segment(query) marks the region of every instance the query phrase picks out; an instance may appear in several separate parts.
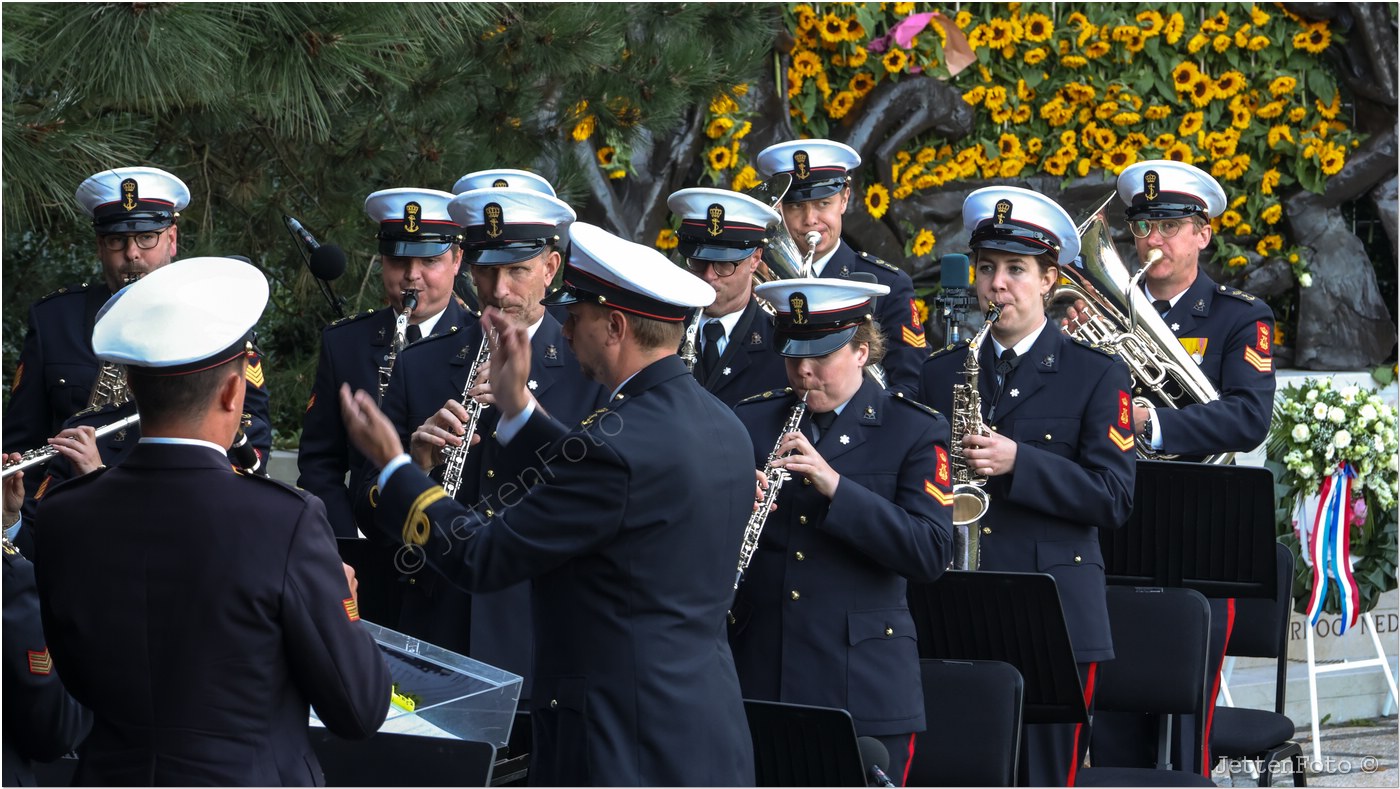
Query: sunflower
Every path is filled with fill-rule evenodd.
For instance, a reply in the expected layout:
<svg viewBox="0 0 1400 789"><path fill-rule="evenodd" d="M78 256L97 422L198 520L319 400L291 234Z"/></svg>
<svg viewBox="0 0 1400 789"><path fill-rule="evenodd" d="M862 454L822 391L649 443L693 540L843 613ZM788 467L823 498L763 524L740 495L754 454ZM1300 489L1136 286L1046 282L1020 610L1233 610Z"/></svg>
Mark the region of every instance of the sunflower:
<svg viewBox="0 0 1400 789"><path fill-rule="evenodd" d="M674 230L667 228L663 228L659 232L656 240L654 244L656 248L664 251L676 248L678 245L678 237Z"/></svg>
<svg viewBox="0 0 1400 789"><path fill-rule="evenodd" d="M1053 24L1048 16L1042 13L1032 13L1026 17L1023 23L1024 33L1024 40L1032 42L1038 42L1048 40L1053 32Z"/></svg>
<svg viewBox="0 0 1400 789"><path fill-rule="evenodd" d="M1043 163L1042 168L1045 172L1055 176L1061 176L1065 174L1067 168L1068 160L1064 157L1056 155L1049 158Z"/></svg>
<svg viewBox="0 0 1400 789"><path fill-rule="evenodd" d="M1225 228L1231 228L1237 226L1242 220L1242 216L1236 211L1231 209L1223 212L1220 217L1220 224Z"/></svg>
<svg viewBox="0 0 1400 789"><path fill-rule="evenodd" d="M1119 106L1116 101L1106 100L1094 107L1094 117L1100 120L1105 120L1118 112Z"/></svg>
<svg viewBox="0 0 1400 789"><path fill-rule="evenodd" d="M1033 116L1033 111L1030 105L1026 104L1018 106L1013 112L1011 119L1013 123L1020 124L1029 122Z"/></svg>
<svg viewBox="0 0 1400 789"><path fill-rule="evenodd" d="M1211 175L1219 179L1225 180L1229 180L1228 176L1231 166L1231 161L1228 159L1218 159L1213 162L1210 172Z"/></svg>
<svg viewBox="0 0 1400 789"><path fill-rule="evenodd" d="M853 106L856 98L852 92L848 91L838 91L826 106L827 114L833 119L839 119L845 117Z"/></svg>
<svg viewBox="0 0 1400 789"><path fill-rule="evenodd" d="M844 21L834 13L828 12L822 19L817 29L822 40L829 43L838 43L846 38L846 27Z"/></svg>
<svg viewBox="0 0 1400 789"><path fill-rule="evenodd" d="M803 77L812 77L822 70L822 66L820 58L816 53L809 51L803 51L796 54L793 58L791 68Z"/></svg>
<svg viewBox="0 0 1400 789"><path fill-rule="evenodd" d="M1120 174L1126 167L1137 161L1137 150L1127 146L1119 146L1107 152L1103 159L1104 167L1116 175Z"/></svg>
<svg viewBox="0 0 1400 789"><path fill-rule="evenodd" d="M1143 113L1144 117L1148 120L1162 120L1171 116L1171 107L1167 105L1149 105Z"/></svg>
<svg viewBox="0 0 1400 789"><path fill-rule="evenodd" d="M1262 194L1269 195L1273 194L1273 189L1279 185L1281 178L1280 172L1276 169L1271 168L1265 171L1262 177L1260 187Z"/></svg>
<svg viewBox="0 0 1400 789"><path fill-rule="evenodd" d="M1026 51L1023 57L1024 61L1027 65L1035 65L1043 62L1048 55L1048 51L1042 46Z"/></svg>
<svg viewBox="0 0 1400 789"><path fill-rule="evenodd" d="M1259 118L1268 120L1279 117L1283 112L1286 105L1283 100L1275 100L1267 103L1258 109L1257 114Z"/></svg>
<svg viewBox="0 0 1400 789"><path fill-rule="evenodd" d="M1236 150L1239 140L1239 133L1231 128L1221 132L1206 133L1203 147L1207 148L1213 157L1221 159L1235 155Z"/></svg>
<svg viewBox="0 0 1400 789"><path fill-rule="evenodd" d="M710 113L714 115L720 115L731 114L739 110L737 103L730 97L724 93L720 93L714 97L710 103L709 108Z"/></svg>
<svg viewBox="0 0 1400 789"><path fill-rule="evenodd" d="M915 3L913 2L898 2L894 4L894 10L895 14L902 17L910 14L914 11Z"/></svg>
<svg viewBox="0 0 1400 789"><path fill-rule="evenodd" d="M1228 259L1226 265L1229 269L1241 268L1247 265L1248 259L1242 255L1237 255Z"/></svg>
<svg viewBox="0 0 1400 789"><path fill-rule="evenodd" d="M1184 32L1184 19L1181 13L1177 12L1173 12L1167 21L1164 27L1163 33L1166 40L1169 45L1175 45L1180 39Z"/></svg>
<svg viewBox="0 0 1400 789"><path fill-rule="evenodd" d="M1270 225L1276 224L1281 219L1282 213L1282 208L1280 204L1275 203L1262 210L1259 217L1266 223Z"/></svg>
<svg viewBox="0 0 1400 789"><path fill-rule="evenodd" d="M793 69L789 68L787 73L788 83L787 97L790 99L794 98L801 93L804 83L804 78Z"/></svg>
<svg viewBox="0 0 1400 789"><path fill-rule="evenodd" d="M1187 93L1193 104L1197 107L1205 107L1215 98L1215 92L1213 84L1207 75L1202 74L1193 81L1189 87Z"/></svg>
<svg viewBox="0 0 1400 789"><path fill-rule="evenodd" d="M797 19L797 26L800 31L806 31L815 25L817 21L815 14L810 6L806 4L799 4L794 9Z"/></svg>
<svg viewBox="0 0 1400 789"><path fill-rule="evenodd" d="M745 121L738 131L733 134L733 139L737 141L745 137L752 129L752 123L749 121Z"/></svg>
<svg viewBox="0 0 1400 789"><path fill-rule="evenodd" d="M1250 36L1249 35L1250 25L1244 25L1234 34L1234 42L1237 48L1243 49L1247 48Z"/></svg>
<svg viewBox="0 0 1400 789"><path fill-rule="evenodd" d="M1211 41L1212 48L1218 53L1223 53L1229 49L1232 42L1231 37L1223 33L1215 36Z"/></svg>
<svg viewBox="0 0 1400 789"><path fill-rule="evenodd" d="M1225 31L1229 29L1231 25L1230 15L1222 9L1218 11L1214 17L1203 22L1201 26L1201 30L1221 31Z"/></svg>
<svg viewBox="0 0 1400 789"><path fill-rule="evenodd" d="M1253 235L1253 229L1251 225L1247 223L1242 223L1236 227L1234 234L1237 237L1245 237Z"/></svg>
<svg viewBox="0 0 1400 789"><path fill-rule="evenodd" d="M1036 97L1036 91L1032 88L1028 86L1024 79L1017 79L1015 92L1018 100L1022 102L1028 102L1033 101Z"/></svg>
<svg viewBox="0 0 1400 789"><path fill-rule="evenodd" d="M1026 150L1029 155L1034 156L1040 153L1044 144L1043 140L1039 137L1033 137L1026 141Z"/></svg>
<svg viewBox="0 0 1400 789"><path fill-rule="evenodd" d="M1007 101L1007 92L1005 86L998 85L989 89L986 96L985 105L989 110L995 110L1004 107Z"/></svg>
<svg viewBox="0 0 1400 789"><path fill-rule="evenodd" d="M1289 110L1288 119L1291 123L1300 123L1306 115L1306 108L1301 106Z"/></svg>
<svg viewBox="0 0 1400 789"><path fill-rule="evenodd" d="M1252 119L1252 115L1246 107L1240 107L1231 110L1231 127L1240 130L1244 130L1248 128Z"/></svg>
<svg viewBox="0 0 1400 789"><path fill-rule="evenodd" d="M920 230L917 234L911 246L911 254L917 257L928 255L933 249L936 242L936 237L931 231L925 228Z"/></svg>
<svg viewBox="0 0 1400 789"><path fill-rule="evenodd" d="M962 94L963 100L970 105L975 106L979 104L986 98L987 92L985 86L979 85L974 87Z"/></svg>
<svg viewBox="0 0 1400 789"><path fill-rule="evenodd" d="M1155 36L1160 34L1166 26L1166 22L1163 18L1160 13L1154 10L1139 12L1135 18L1146 36Z"/></svg>
<svg viewBox="0 0 1400 789"><path fill-rule="evenodd" d="M845 20L845 40L853 42L858 42L864 40L867 36L864 28L856 17L852 16Z"/></svg>
<svg viewBox="0 0 1400 789"><path fill-rule="evenodd" d="M1295 49L1302 49L1310 53L1315 54L1322 52L1330 45L1332 35L1325 21L1314 24L1306 25L1305 30L1295 34L1292 40L1292 44Z"/></svg>
<svg viewBox="0 0 1400 789"><path fill-rule="evenodd" d="M1274 149L1282 142L1294 143L1290 127L1286 125L1275 125L1270 128L1267 134L1267 141L1269 149Z"/></svg>
<svg viewBox="0 0 1400 789"><path fill-rule="evenodd" d="M1254 52L1261 51L1269 47L1272 42L1267 36L1261 35L1257 35L1250 38L1246 47L1247 51Z"/></svg>
<svg viewBox="0 0 1400 789"><path fill-rule="evenodd" d="M731 184L731 189L740 192L745 192L761 183L761 179L758 177L754 167L746 165L735 176Z"/></svg>
<svg viewBox="0 0 1400 789"><path fill-rule="evenodd" d="M1177 136L1169 132L1165 132L1160 134L1150 142L1151 146L1161 149L1165 149L1174 144L1177 140Z"/></svg>
<svg viewBox="0 0 1400 789"><path fill-rule="evenodd" d="M1192 61L1183 61L1173 68L1172 73L1173 85L1177 93L1185 93L1189 91L1191 86L1200 76L1199 70Z"/></svg>
<svg viewBox="0 0 1400 789"><path fill-rule="evenodd" d="M613 166L616 156L616 151L614 147L610 146L603 146L597 150L596 155L597 161L600 167L608 168Z"/></svg>
<svg viewBox="0 0 1400 789"><path fill-rule="evenodd" d="M1076 172L1079 177L1086 177L1094 163L1089 158L1080 158L1076 164Z"/></svg>
<svg viewBox="0 0 1400 789"><path fill-rule="evenodd" d="M574 140L580 142L587 140L592 136L595 125L595 116L591 115L587 115L578 122L572 129L571 135Z"/></svg>
<svg viewBox="0 0 1400 789"><path fill-rule="evenodd" d="M616 180L624 179L627 175L627 171L621 167L608 172L609 179Z"/></svg>
<svg viewBox="0 0 1400 789"><path fill-rule="evenodd" d="M894 46L886 53L882 59L883 65L887 73L896 73L903 70L907 64L908 58L904 50Z"/></svg>
<svg viewBox="0 0 1400 789"><path fill-rule="evenodd" d="M862 97L869 93L875 85L875 79L873 75L868 72L862 71L856 73L850 80L848 84L849 89L858 98Z"/></svg>
<svg viewBox="0 0 1400 789"><path fill-rule="evenodd" d="M1250 12L1252 24L1257 27L1261 27L1267 23L1270 19L1270 15L1266 13L1257 5L1253 5Z"/></svg>
<svg viewBox="0 0 1400 789"><path fill-rule="evenodd" d="M727 169L733 164L731 152L728 147L722 146L717 146L710 149L707 154L709 163L712 169L719 171Z"/></svg>
<svg viewBox="0 0 1400 789"><path fill-rule="evenodd" d="M1012 118L1014 113L1012 109L1008 107L991 111L990 116L993 123L998 124L1009 122Z"/></svg>
<svg viewBox="0 0 1400 789"><path fill-rule="evenodd" d="M868 51L863 47L857 46L852 53L847 56L847 66L853 68L858 68L864 65L868 59Z"/></svg>
<svg viewBox="0 0 1400 789"><path fill-rule="evenodd" d="M1262 256L1267 256L1270 251L1276 251L1281 250L1284 241L1280 235L1273 234L1269 234L1260 239L1256 247L1256 251Z"/></svg>
<svg viewBox="0 0 1400 789"><path fill-rule="evenodd" d="M1026 164L1026 159L1020 156L1001 158L994 173L1002 178L1014 178L1020 175Z"/></svg>
<svg viewBox="0 0 1400 789"><path fill-rule="evenodd" d="M1189 54L1196 54L1210 44L1210 38L1203 34L1194 34L1188 43L1187 47Z"/></svg>
<svg viewBox="0 0 1400 789"><path fill-rule="evenodd" d="M1088 61L1085 57L1077 55L1066 55L1061 58L1060 64L1068 68L1081 68L1087 65Z"/></svg>
<svg viewBox="0 0 1400 789"><path fill-rule="evenodd" d="M1014 44L1019 40L1015 27L1010 20L999 18L994 18L988 21L988 33L986 39L986 45L992 49L1000 49L1006 46Z"/></svg>
<svg viewBox="0 0 1400 789"><path fill-rule="evenodd" d="M1192 164L1194 160L1193 154L1189 145L1183 141L1178 141L1163 151L1163 157L1169 160L1181 162L1187 164Z"/></svg>
<svg viewBox="0 0 1400 789"><path fill-rule="evenodd" d="M1018 155L1021 153L1022 147L1020 140L1014 134L1008 133L1002 133L998 140L998 149L1001 156L1005 157Z"/></svg>
<svg viewBox="0 0 1400 789"><path fill-rule="evenodd" d="M1341 108L1341 99L1340 92L1335 92L1329 103L1325 105L1319 99L1314 102L1319 113L1326 119L1332 119L1336 118Z"/></svg>
<svg viewBox="0 0 1400 789"><path fill-rule="evenodd" d="M1089 45L1084 51L1084 56L1089 59L1096 59L1106 54L1111 51L1111 44L1102 40L1098 40Z"/></svg>
<svg viewBox="0 0 1400 789"><path fill-rule="evenodd" d="M1095 128L1091 131L1094 144L1101 150L1107 150L1115 146L1118 141L1118 137L1116 133L1110 129L1106 128Z"/></svg>
<svg viewBox="0 0 1400 789"><path fill-rule="evenodd" d="M1293 92L1297 85L1297 81L1295 77L1287 75L1282 75L1272 80L1268 86L1268 90L1271 96L1276 97Z"/></svg>
<svg viewBox="0 0 1400 789"><path fill-rule="evenodd" d="M1319 158L1322 171L1325 175L1333 175L1339 172L1343 167L1345 163L1345 149L1340 146L1329 144L1323 150Z"/></svg>
<svg viewBox="0 0 1400 789"><path fill-rule="evenodd" d="M732 120L726 117L717 117L708 124L706 131L706 135L712 139L717 139L723 136L733 127L734 123Z"/></svg>
<svg viewBox="0 0 1400 789"><path fill-rule="evenodd" d="M1229 70L1220 75L1216 80L1214 86L1217 97L1224 98L1230 98L1236 95L1246 84L1246 77L1239 70Z"/></svg>
<svg viewBox="0 0 1400 789"><path fill-rule="evenodd" d="M954 25L961 30L965 30L972 21L972 16L970 12L964 10L957 13L954 20Z"/></svg>
<svg viewBox="0 0 1400 789"><path fill-rule="evenodd" d="M889 192L882 184L877 183L867 187L864 200L867 210L871 217L878 220L883 217L889 206Z"/></svg>

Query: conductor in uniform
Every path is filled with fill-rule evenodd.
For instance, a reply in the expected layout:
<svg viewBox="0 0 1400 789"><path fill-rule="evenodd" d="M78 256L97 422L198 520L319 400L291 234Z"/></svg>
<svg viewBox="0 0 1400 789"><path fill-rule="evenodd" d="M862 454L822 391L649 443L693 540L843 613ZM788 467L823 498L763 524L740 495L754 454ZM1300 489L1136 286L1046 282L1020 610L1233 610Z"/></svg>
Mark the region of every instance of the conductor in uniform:
<svg viewBox="0 0 1400 789"><path fill-rule="evenodd" d="M725 625L743 522L753 507L755 490L751 443L734 413L702 388L676 356L685 317L714 300L714 290L648 247L624 241L594 226L574 223L563 288L550 297L568 304L564 332L584 372L611 392L608 404L572 427L551 419L528 389L531 348L524 328L487 310L483 322L499 336L492 349L492 391L501 414L496 437L506 449L505 467L539 476L541 482L490 517L452 501L403 454L398 433L365 393L342 390L350 434L371 461L383 464L376 522L398 536L433 569L472 592L498 590L528 578L534 579L534 662L532 782L541 785L752 785L752 747Z"/></svg>
<svg viewBox="0 0 1400 789"><path fill-rule="evenodd" d="M251 330L269 298L267 281L253 266L227 258L194 258L163 267L118 294L99 317L92 338L97 357L126 366L145 429L139 445L121 466L90 473L54 488L39 507L33 529L44 558L36 567L44 631L67 688L95 716L92 731L81 749L76 783L104 785L314 785L324 781L307 733L309 705L332 733L349 738L369 737L387 717L390 678L379 649L359 621L353 577L341 563L320 499L279 482L234 471L224 456L241 419Z"/></svg>
<svg viewBox="0 0 1400 789"><path fill-rule="evenodd" d="M378 225L378 250L385 307L339 320L324 329L314 384L303 417L303 433L298 455L298 486L322 498L337 537L355 537L357 533L353 512L351 491L359 492L364 459L348 442L339 409L338 387L343 383L373 391L387 381L386 373L395 365L390 355L398 339L410 344L426 337L453 332L476 323L476 318L454 299L453 284L461 263L461 251L457 244L461 231L446 211L452 195L443 191L397 187L374 192L365 201L365 211ZM403 339L396 336L396 321L405 309L405 298L410 292L415 297Z"/></svg>
<svg viewBox="0 0 1400 789"><path fill-rule="evenodd" d="M68 419L88 407L101 366L92 348L92 333L97 314L110 297L128 283L171 263L178 253L179 213L189 204L190 192L185 183L171 173L152 167L125 167L100 172L83 181L75 193L76 202L92 220L102 280L64 287L35 303L30 309L27 331L3 420L3 445L8 453L44 446L47 439L69 426ZM250 362L245 399L244 430L248 446L255 451L254 464L267 457L271 444L268 397L261 360L254 356ZM82 424L104 424L130 414L131 408L108 403L96 417ZM177 332L197 332L202 319L195 314L190 325L174 327ZM43 477L35 474L27 487L33 496ZM234 452L230 458L247 468L250 461Z"/></svg>
<svg viewBox="0 0 1400 789"><path fill-rule="evenodd" d="M862 162L857 151L841 143L818 138L780 143L764 149L756 157L757 172L765 179L784 172L792 176L792 184L782 199L781 209L788 231L801 252L808 253L807 234L814 232L821 237L814 249L811 277L872 280L889 288L889 294L878 301L875 317L886 338L886 354L882 364L889 388L913 397L918 390L919 368L929 351L917 309L911 277L899 267L864 252L856 252L842 238L843 217L851 201L850 172Z"/></svg>
<svg viewBox="0 0 1400 789"><path fill-rule="evenodd" d="M781 228L782 216L766 205L743 194L719 189L691 188L677 191L668 198L668 206L680 222L677 248L692 273L709 283L716 293L715 301L702 312L696 338L694 374L704 387L731 407L747 396L785 385L786 374L782 358L773 350L773 320L753 296L754 275L763 262L764 247Z"/></svg>
<svg viewBox="0 0 1400 789"><path fill-rule="evenodd" d="M787 279L759 285L755 292L776 307L776 342L785 361L790 387L746 398L736 409L752 440L759 469L774 455L772 467L790 475L760 533L745 536L758 542L734 603L730 638L745 698L848 709L858 735L878 738L890 752L891 777L902 786L912 754L913 735L926 727L915 624L906 603L906 579L925 584L939 578L952 556L951 494L947 419L911 399L884 389L864 374L865 365L878 361L885 341L871 319L871 300L888 292L886 286L836 279ZM793 431L790 419L800 406L803 416Z"/></svg>
<svg viewBox="0 0 1400 789"><path fill-rule="evenodd" d="M598 406L605 394L597 383L584 376L558 322L541 304L560 266L562 241L576 215L567 204L542 192L510 187L487 187L460 193L448 206L453 217L464 229L464 252L478 297L500 317L525 329L530 339L530 373L525 386L546 411L564 424L575 424ZM459 467L457 502L485 513L501 510L535 481L504 474L502 446L495 436L501 409L492 407L490 362L479 365L471 390L483 407L474 431L481 443L471 447L472 436L462 435L469 416L462 398L486 337L482 324L418 343L401 357L383 408L420 469L442 479L447 448L466 454ZM529 583L523 581L497 592L464 593L435 572L411 572L407 578L399 630L523 676L522 699L528 699L531 691L531 600Z"/></svg>
<svg viewBox="0 0 1400 789"><path fill-rule="evenodd" d="M1120 359L1065 335L1047 321L1044 303L1058 279L1060 267L1071 264L1080 250L1075 226L1061 206L1039 193L1015 187L989 187L974 191L963 203L963 219L974 255L976 291L982 310L999 304L1001 311L980 351L977 385L981 410L967 418L988 428L952 438L969 473L984 478L990 506L980 521L980 569L1050 574L1055 580L1090 712L1097 664L1115 656L1108 618L1104 567L1098 531L1121 527L1131 510L1136 463L1128 369ZM1025 727L1021 774L1031 786L1072 786L1089 734L1070 724L1036 724ZM964 382L969 343L960 343L935 354L924 364L921 381L922 401L954 419L953 386Z"/></svg>

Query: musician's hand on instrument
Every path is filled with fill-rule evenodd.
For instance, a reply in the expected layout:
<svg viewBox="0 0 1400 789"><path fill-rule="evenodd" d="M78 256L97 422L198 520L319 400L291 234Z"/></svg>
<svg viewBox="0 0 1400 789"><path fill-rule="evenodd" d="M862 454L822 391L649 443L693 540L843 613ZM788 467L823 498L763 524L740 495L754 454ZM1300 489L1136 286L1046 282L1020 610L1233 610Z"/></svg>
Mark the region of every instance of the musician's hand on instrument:
<svg viewBox="0 0 1400 789"><path fill-rule="evenodd" d="M465 424L470 418L470 414L462 404L454 400L449 400L444 406L432 415L411 435L409 452L415 464L425 471L447 462L443 452L447 446L457 447L462 445ZM479 441L479 437L474 435L474 442Z"/></svg>
<svg viewBox="0 0 1400 789"><path fill-rule="evenodd" d="M819 493L828 498L833 497L840 481L840 476L817 451L805 434L798 432L788 433L780 445L780 453L792 453L773 462L774 467L786 469L795 476L805 476Z"/></svg>
<svg viewBox="0 0 1400 789"><path fill-rule="evenodd" d="M49 444L55 447L58 453L68 459L77 475L84 475L103 466L97 445L95 429L89 426L80 426L64 430L47 440Z"/></svg>
<svg viewBox="0 0 1400 789"><path fill-rule="evenodd" d="M18 471L4 479L3 490L3 527L8 528L18 520L24 497L23 471ZM4 455L3 462L7 465L19 462L23 456L19 453L9 453Z"/></svg>
<svg viewBox="0 0 1400 789"><path fill-rule="evenodd" d="M1093 315L1084 299L1076 299L1071 306L1067 308L1065 317L1061 323L1062 328L1068 328L1072 333L1076 332L1090 321Z"/></svg>
<svg viewBox="0 0 1400 789"><path fill-rule="evenodd" d="M491 336L492 367L493 379L492 392L496 404L500 407L503 418L516 417L529 405L532 397L527 387L531 364L531 351L528 328L512 320L495 307L488 307L483 312L481 320L483 327Z"/></svg>
<svg viewBox="0 0 1400 789"><path fill-rule="evenodd" d="M767 490L771 487L770 481L761 469L755 469L756 481L755 500L752 510L757 511L761 505ZM777 509L776 501L770 504L769 509L770 513Z"/></svg>
<svg viewBox="0 0 1400 789"><path fill-rule="evenodd" d="M1147 407L1134 404L1133 409L1133 416L1135 433L1146 438L1145 432L1152 413L1151 409Z"/></svg>
<svg viewBox="0 0 1400 789"><path fill-rule="evenodd" d="M963 438L964 456L967 460L968 466L974 473L988 477L1009 474L1014 470L1018 445L1015 441L996 432L990 432L987 436L970 433Z"/></svg>
<svg viewBox="0 0 1400 789"><path fill-rule="evenodd" d="M351 441L362 454L376 465L382 467L404 451L396 429L379 408L373 395L361 390L352 392L348 384L342 384L340 391L342 417L347 429L347 434Z"/></svg>
<svg viewBox="0 0 1400 789"><path fill-rule="evenodd" d="M470 390L469 395L478 402L487 405L495 405L495 400L491 380L491 363L489 360L478 368L477 384Z"/></svg>

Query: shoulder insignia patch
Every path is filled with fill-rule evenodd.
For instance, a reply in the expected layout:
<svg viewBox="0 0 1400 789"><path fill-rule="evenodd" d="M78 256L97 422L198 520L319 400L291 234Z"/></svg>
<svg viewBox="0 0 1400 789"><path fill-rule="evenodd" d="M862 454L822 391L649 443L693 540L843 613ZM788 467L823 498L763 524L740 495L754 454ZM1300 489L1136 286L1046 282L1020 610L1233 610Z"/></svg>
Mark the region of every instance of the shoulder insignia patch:
<svg viewBox="0 0 1400 789"><path fill-rule="evenodd" d="M354 322L369 316L375 314L376 310L366 310L359 313L355 313L333 321L330 325L332 327L338 326Z"/></svg>
<svg viewBox="0 0 1400 789"><path fill-rule="evenodd" d="M352 622L359 621L360 618L358 610L357 600L354 597L343 599L342 604L348 619Z"/></svg>
<svg viewBox="0 0 1400 789"><path fill-rule="evenodd" d="M265 387L265 380L260 358L247 367L246 372L246 378L247 382L257 388L261 389Z"/></svg>
<svg viewBox="0 0 1400 789"><path fill-rule="evenodd" d="M58 296L86 292L90 287L90 283L84 282L77 285L67 285L49 293L39 299L36 303L41 303Z"/></svg>
<svg viewBox="0 0 1400 789"><path fill-rule="evenodd" d="M900 268L880 258L862 251L857 254L863 259L871 263L896 273L903 271Z"/></svg>
<svg viewBox="0 0 1400 789"><path fill-rule="evenodd" d="M893 395L890 399L893 401L902 403L931 416L938 417L944 416L940 412L918 401L904 395L904 393L900 392Z"/></svg>
<svg viewBox="0 0 1400 789"><path fill-rule="evenodd" d="M607 407L602 407L593 412L580 423L580 428L587 428L600 416L611 410Z"/></svg>
<svg viewBox="0 0 1400 789"><path fill-rule="evenodd" d="M763 401L779 396L790 394L793 392L792 387L785 387L787 388L770 390L745 398L738 403L740 405Z"/></svg>
<svg viewBox="0 0 1400 789"><path fill-rule="evenodd" d="M28 650L28 669L31 674L45 676L50 674L52 670L52 659L46 646L42 651Z"/></svg>
<svg viewBox="0 0 1400 789"><path fill-rule="evenodd" d="M1222 285L1222 292L1229 296L1248 302L1252 302L1256 301L1256 297L1241 290L1237 289L1233 289L1225 290Z"/></svg>
<svg viewBox="0 0 1400 789"><path fill-rule="evenodd" d="M929 358L933 358L940 357L956 350L961 350L966 351L970 345L971 339L967 338L955 343L949 344L938 350L933 351Z"/></svg>

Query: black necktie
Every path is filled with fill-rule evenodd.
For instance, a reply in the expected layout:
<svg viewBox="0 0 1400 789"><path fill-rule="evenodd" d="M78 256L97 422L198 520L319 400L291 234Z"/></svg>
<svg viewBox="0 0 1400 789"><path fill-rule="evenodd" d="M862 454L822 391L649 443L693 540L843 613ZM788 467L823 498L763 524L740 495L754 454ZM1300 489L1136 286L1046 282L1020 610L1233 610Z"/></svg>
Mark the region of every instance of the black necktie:
<svg viewBox="0 0 1400 789"><path fill-rule="evenodd" d="M718 320L709 320L703 326L704 345L700 366L702 382L708 379L710 375L718 365L720 356L719 343L724 338L724 329L722 323Z"/></svg>
<svg viewBox="0 0 1400 789"><path fill-rule="evenodd" d="M997 376L997 384L994 390L991 407L988 414L988 422L993 420L1003 392L1007 387L1009 377L1021 359L1013 349L1007 348L1001 354L995 368Z"/></svg>
<svg viewBox="0 0 1400 789"><path fill-rule="evenodd" d="M836 411L827 411L829 412L813 413L812 421L817 430L817 434L814 443L827 433L834 421L837 415Z"/></svg>
<svg viewBox="0 0 1400 789"><path fill-rule="evenodd" d="M1153 300L1153 306L1160 315L1164 316L1170 310L1171 306L1170 301L1163 299Z"/></svg>
<svg viewBox="0 0 1400 789"><path fill-rule="evenodd" d="M406 342L409 344L416 342L422 338L422 331L419 325L415 324L410 324L406 331Z"/></svg>

